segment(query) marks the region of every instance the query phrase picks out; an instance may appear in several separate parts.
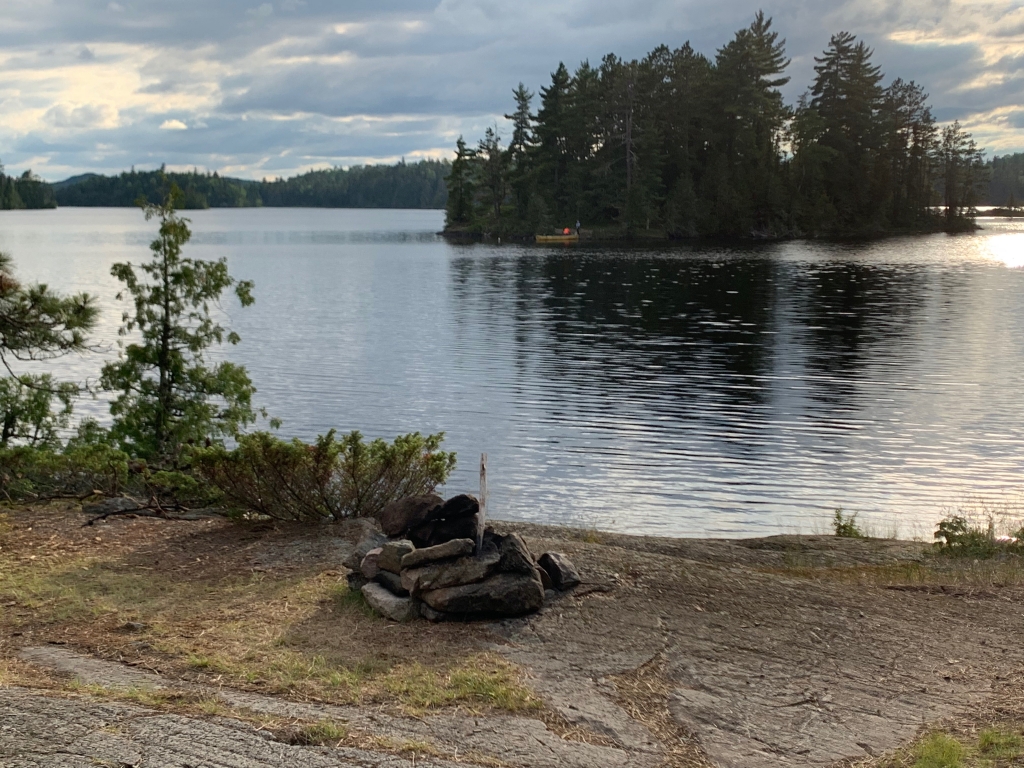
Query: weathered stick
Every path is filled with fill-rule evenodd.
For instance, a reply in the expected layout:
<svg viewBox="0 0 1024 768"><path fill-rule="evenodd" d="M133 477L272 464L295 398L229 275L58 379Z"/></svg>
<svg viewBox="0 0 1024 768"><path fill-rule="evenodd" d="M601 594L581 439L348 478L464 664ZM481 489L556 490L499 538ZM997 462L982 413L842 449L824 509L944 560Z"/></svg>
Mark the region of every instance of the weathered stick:
<svg viewBox="0 0 1024 768"><path fill-rule="evenodd" d="M476 550L479 554L482 550L483 533L486 522L487 486L487 454L482 452L480 466L480 488L479 511L480 520L477 533Z"/></svg>

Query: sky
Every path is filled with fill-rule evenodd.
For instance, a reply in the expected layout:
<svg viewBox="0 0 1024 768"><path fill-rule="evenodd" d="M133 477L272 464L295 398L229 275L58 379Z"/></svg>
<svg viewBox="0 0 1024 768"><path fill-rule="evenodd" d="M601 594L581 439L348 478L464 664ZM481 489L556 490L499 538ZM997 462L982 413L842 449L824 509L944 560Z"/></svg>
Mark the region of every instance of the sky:
<svg viewBox="0 0 1024 768"><path fill-rule="evenodd" d="M899 77L924 85L939 121L960 120L990 155L1024 150L1024 0L777 0L772 6L743 0L167 0L4 0L0 29L0 158L9 173L30 169L50 182L83 172L113 173L135 167L197 168L245 178L271 178L323 167L449 157L460 133L473 143L495 122L508 135L503 113L511 111L512 90L521 81L536 92L562 60L572 69L586 58L597 64L606 52L634 59L660 44L677 47L688 41L709 57L762 8L786 40L792 80L785 92L791 103L810 85L814 62L835 32L847 30L869 43L888 80Z"/></svg>

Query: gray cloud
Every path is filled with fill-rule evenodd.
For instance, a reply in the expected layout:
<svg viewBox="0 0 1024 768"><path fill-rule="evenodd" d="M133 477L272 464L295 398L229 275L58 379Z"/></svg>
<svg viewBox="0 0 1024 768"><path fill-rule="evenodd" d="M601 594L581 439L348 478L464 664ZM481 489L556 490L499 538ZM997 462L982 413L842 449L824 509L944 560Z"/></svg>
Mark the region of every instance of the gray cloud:
<svg viewBox="0 0 1024 768"><path fill-rule="evenodd" d="M585 58L596 63L607 52L635 58L661 43L674 47L688 41L709 56L752 18L758 4L736 0L560 0L348 0L179 0L172 4L146 0L68 0L57 14L51 5L30 0L7 0L0 40L0 156L11 169L28 166L50 179L86 170L115 171L134 165L196 165L252 177L292 173L309 167L448 152L460 131L472 139L510 107L512 88L521 80L536 92L561 59L572 68ZM876 49L875 59L889 76L916 80L927 89L940 119L960 119L995 151L1023 150L1024 11L1015 0L781 0L771 11L793 59L786 96L794 100L812 80L814 60L835 31L850 30ZM160 130L181 123L189 130Z"/></svg>

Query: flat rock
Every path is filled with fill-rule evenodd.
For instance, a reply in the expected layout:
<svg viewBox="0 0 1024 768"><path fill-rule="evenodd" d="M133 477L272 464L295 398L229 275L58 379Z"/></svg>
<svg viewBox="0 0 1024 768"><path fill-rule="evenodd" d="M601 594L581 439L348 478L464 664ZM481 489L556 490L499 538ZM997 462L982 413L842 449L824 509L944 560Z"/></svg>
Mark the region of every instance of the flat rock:
<svg viewBox="0 0 1024 768"><path fill-rule="evenodd" d="M366 554L361 562L359 570L365 578L372 579L377 575L380 569L378 561L379 557L382 552L382 548L378 547L370 551Z"/></svg>
<svg viewBox="0 0 1024 768"><path fill-rule="evenodd" d="M420 597L426 604L435 610L463 616L518 616L538 610L543 604L544 592L539 578L534 574L528 575L499 573L481 582L423 592Z"/></svg>
<svg viewBox="0 0 1024 768"><path fill-rule="evenodd" d="M548 572L555 588L564 591L573 588L581 583L580 575L573 564L565 555L560 553L549 552L542 555L537 563Z"/></svg>
<svg viewBox="0 0 1024 768"><path fill-rule="evenodd" d="M402 571L401 582L403 587L414 596L418 596L421 592L480 582L495 572L501 559L500 552L491 551L479 556L470 556L442 562L433 562L417 568L407 568Z"/></svg>
<svg viewBox="0 0 1024 768"><path fill-rule="evenodd" d="M441 544L417 549L405 555L401 561L401 569L415 568L433 562L473 554L475 543L473 539L453 539Z"/></svg>
<svg viewBox="0 0 1024 768"><path fill-rule="evenodd" d="M408 589L403 585L401 576L384 570L380 570L373 581L383 586L396 596L403 597L407 597L409 593Z"/></svg>
<svg viewBox="0 0 1024 768"><path fill-rule="evenodd" d="M379 518L383 531L390 536L404 535L412 528L426 521L431 513L440 508L444 503L443 499L435 493L407 497L391 503L380 512Z"/></svg>
<svg viewBox="0 0 1024 768"><path fill-rule="evenodd" d="M294 765L309 768L410 768L410 757L354 749L292 746L274 741L267 732L228 718L198 719L174 716L175 727L169 732L162 713L112 702L93 701L87 697L51 698L37 692L8 687L0 689L0 765L4 768L86 768L97 765L154 766L161 768L265 768ZM467 750L478 752L509 768L652 768L663 765L663 753L629 751L563 739L538 720L517 716L496 715L483 718L450 711L412 718L390 716L373 708L298 702L227 688L186 685L187 689L224 702L228 706L295 721L314 722L325 719L347 724L354 731L381 736L390 743L417 742L429 744L440 754L451 755L455 762L429 755L418 754L414 765L425 768L456 768L467 764L462 756ZM133 676L120 684L131 689L141 687L136 675L156 679L152 686L181 690L182 683L117 663L86 657L58 646L45 646L45 654L23 653L23 658L44 667L76 672L81 682L105 685L118 680L125 669ZM183 748L181 754L167 754L172 744ZM449 617L426 609L440 621ZM252 734L242 745L239 734Z"/></svg>
<svg viewBox="0 0 1024 768"><path fill-rule="evenodd" d="M402 558L406 555L412 552L415 548L412 542L407 539L388 541L383 544L381 552L377 559L378 569L396 574L400 574L402 569Z"/></svg>
<svg viewBox="0 0 1024 768"><path fill-rule="evenodd" d="M397 622L405 622L413 620L419 616L419 607L417 602L408 597L400 597L393 594L386 588L376 583L371 582L362 587L362 593L370 606L380 615Z"/></svg>

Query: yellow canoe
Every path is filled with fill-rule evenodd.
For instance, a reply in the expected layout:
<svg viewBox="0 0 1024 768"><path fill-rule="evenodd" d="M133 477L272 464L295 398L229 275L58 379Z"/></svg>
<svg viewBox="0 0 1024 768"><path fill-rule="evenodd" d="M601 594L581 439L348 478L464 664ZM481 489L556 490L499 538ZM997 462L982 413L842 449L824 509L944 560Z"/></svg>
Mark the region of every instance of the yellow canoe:
<svg viewBox="0 0 1024 768"><path fill-rule="evenodd" d="M579 236L575 233L569 234L545 235L536 235L535 239L537 243L563 243L578 242Z"/></svg>

